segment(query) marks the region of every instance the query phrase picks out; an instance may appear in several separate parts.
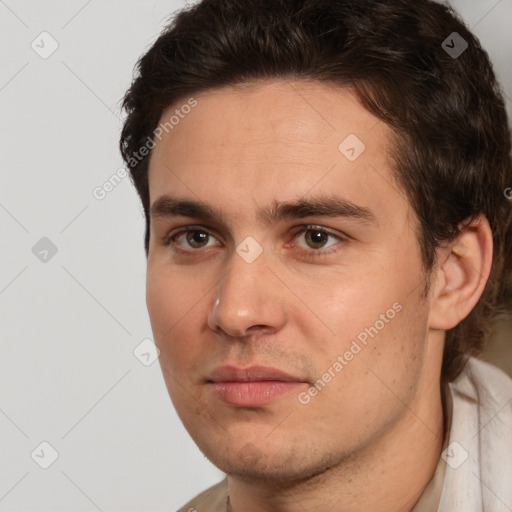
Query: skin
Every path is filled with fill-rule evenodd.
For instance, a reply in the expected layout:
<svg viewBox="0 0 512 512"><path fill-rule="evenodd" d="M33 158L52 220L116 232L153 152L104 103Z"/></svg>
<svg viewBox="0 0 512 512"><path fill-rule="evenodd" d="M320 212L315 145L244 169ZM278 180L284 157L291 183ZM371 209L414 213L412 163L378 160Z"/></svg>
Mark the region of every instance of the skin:
<svg viewBox="0 0 512 512"><path fill-rule="evenodd" d="M162 196L206 202L223 212L222 220L163 215L151 217L147 277L147 305L164 377L172 401L186 429L204 454L227 475L231 507L236 512L327 510L348 512L358 510L411 511L431 478L442 451L444 421L439 381L445 332L469 313L481 294L490 269L492 243L486 219L479 219L452 244L439 249L428 293L416 231L416 216L391 174L391 129L363 108L350 90L307 81L275 80L196 93L197 106L156 144L151 156L149 171L150 206ZM222 402L207 382L211 370L226 363L243 368L256 364L278 368L301 379L299 387L261 407L242 407ZM373 213L372 223L351 217L325 217L285 218L267 225L255 212L274 203L327 196L341 197ZM398 302L402 308L306 405L298 400L349 349L353 341ZM367 147L355 161L349 161L337 147L350 134L355 134ZM190 245L184 232L166 246L165 237L189 226L209 234L203 244ZM250 264L235 250L250 235L264 251ZM161 114L164 122L179 104L174 104ZM313 229L296 235L298 226L313 225ZM319 235L317 228L328 230L335 236ZM322 240L316 246L308 233Z"/></svg>

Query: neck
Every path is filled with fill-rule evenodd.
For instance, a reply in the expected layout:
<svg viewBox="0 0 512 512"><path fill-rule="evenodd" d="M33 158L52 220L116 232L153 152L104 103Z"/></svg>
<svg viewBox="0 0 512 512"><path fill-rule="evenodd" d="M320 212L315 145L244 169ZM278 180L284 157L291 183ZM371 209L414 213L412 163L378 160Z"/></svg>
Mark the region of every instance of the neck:
<svg viewBox="0 0 512 512"><path fill-rule="evenodd" d="M385 512L411 512L433 475L439 460L443 445L445 426L439 377L423 388L422 398L405 407L400 419L374 442L348 460L329 470L306 481L296 482L280 488L275 485L244 481L228 475L229 503L228 511L233 512L247 511L256 512L300 512L325 508L334 512L358 512L362 510Z"/></svg>

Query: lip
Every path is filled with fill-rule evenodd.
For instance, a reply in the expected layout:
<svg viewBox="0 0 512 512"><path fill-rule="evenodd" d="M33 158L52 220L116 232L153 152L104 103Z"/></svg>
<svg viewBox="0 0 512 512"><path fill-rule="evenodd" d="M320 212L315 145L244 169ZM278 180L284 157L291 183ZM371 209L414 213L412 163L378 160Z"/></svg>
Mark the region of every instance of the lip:
<svg viewBox="0 0 512 512"><path fill-rule="evenodd" d="M208 380L214 382L256 382L269 381L292 382L303 382L302 378L293 376L276 368L260 366L253 366L245 368L240 368L229 365L225 365L214 369L210 374Z"/></svg>
<svg viewBox="0 0 512 512"><path fill-rule="evenodd" d="M246 368L240 368L233 366L222 366L213 370L209 376L207 382L212 388L217 397L228 404L248 407L261 406L269 403L275 399L294 390L306 382L302 378L290 375L276 368L260 366L253 366Z"/></svg>

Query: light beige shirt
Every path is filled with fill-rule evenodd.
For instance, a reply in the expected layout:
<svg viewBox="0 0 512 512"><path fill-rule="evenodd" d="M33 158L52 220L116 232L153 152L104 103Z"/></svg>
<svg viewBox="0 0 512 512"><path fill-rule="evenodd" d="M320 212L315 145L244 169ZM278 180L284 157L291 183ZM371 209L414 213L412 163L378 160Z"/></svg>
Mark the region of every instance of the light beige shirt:
<svg viewBox="0 0 512 512"><path fill-rule="evenodd" d="M512 512L512 379L496 367L474 358L470 358L464 370L455 381L444 386L443 393L445 401L446 432L442 454L431 480L411 512ZM204 491L184 506L177 512L227 512L228 492L227 477L224 480Z"/></svg>

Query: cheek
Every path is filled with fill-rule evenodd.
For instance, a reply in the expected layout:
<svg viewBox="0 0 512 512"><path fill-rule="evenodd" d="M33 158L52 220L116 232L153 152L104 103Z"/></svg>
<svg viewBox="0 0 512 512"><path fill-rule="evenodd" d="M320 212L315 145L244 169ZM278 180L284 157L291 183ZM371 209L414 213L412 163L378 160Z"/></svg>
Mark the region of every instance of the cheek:
<svg viewBox="0 0 512 512"><path fill-rule="evenodd" d="M331 332L340 340L355 336L366 328L372 325L379 319L379 315L386 312L399 298L401 294L394 283L391 287L388 283L383 281L384 272L379 271L373 272L368 268L363 272L345 272L328 277L322 287L318 287L306 296L313 309L330 328Z"/></svg>
<svg viewBox="0 0 512 512"><path fill-rule="evenodd" d="M172 266L164 262L158 262L155 257L156 262L148 263L146 282L146 305L153 325L168 329L183 322L187 322L188 315L193 314L194 310L208 291L208 287L198 278L197 273L193 273L189 268Z"/></svg>
<svg viewBox="0 0 512 512"><path fill-rule="evenodd" d="M194 344L199 338L198 334L200 322L198 316L199 309L203 309L200 298L204 297L200 289L194 288L189 278L178 271L171 273L148 267L146 286L146 302L155 342L160 351L160 362L162 366L174 371L178 366L175 361L184 362L185 358L193 357Z"/></svg>
<svg viewBox="0 0 512 512"><path fill-rule="evenodd" d="M379 322L375 328L375 319L368 321L367 325L351 321L350 316L345 317L351 326L339 324L339 332L337 338L332 338L328 352L322 354L322 361L317 361L317 366L320 372L315 383L316 389L309 389L315 396L310 399L307 411L333 429L332 434L335 438L340 430L353 440L371 434L402 413L405 404L410 404L417 390L425 357L425 314L418 314L411 302L399 312L383 326ZM356 335L344 334L342 329L356 333ZM362 333L364 337L357 337Z"/></svg>
<svg viewBox="0 0 512 512"><path fill-rule="evenodd" d="M399 262L399 255L390 251L387 259L383 258L372 267L367 266L364 272L350 272L339 274L339 278L323 282L324 286L316 289L309 294L308 299L315 307L324 323L329 326L331 333L325 340L326 344L319 349L320 358L316 360L319 370L328 371L341 355L348 363L342 372L347 379L343 386L366 380L362 377L370 368L394 382L405 376L406 382L421 364L427 336L428 305L421 299L423 273L416 257L413 261L402 258ZM376 379L366 379L369 386Z"/></svg>
<svg viewBox="0 0 512 512"><path fill-rule="evenodd" d="M190 400L193 389L193 384L197 376L197 366L204 356L201 346L200 328L204 317L199 322L199 316L203 315L204 305L187 278L175 271L172 277L164 272L156 272L152 269L148 269L146 292L146 301L155 343L159 350L159 362L170 398L181 418L184 413L193 415L200 414L200 410L195 411L199 404L198 400Z"/></svg>

